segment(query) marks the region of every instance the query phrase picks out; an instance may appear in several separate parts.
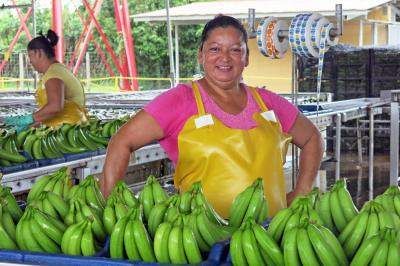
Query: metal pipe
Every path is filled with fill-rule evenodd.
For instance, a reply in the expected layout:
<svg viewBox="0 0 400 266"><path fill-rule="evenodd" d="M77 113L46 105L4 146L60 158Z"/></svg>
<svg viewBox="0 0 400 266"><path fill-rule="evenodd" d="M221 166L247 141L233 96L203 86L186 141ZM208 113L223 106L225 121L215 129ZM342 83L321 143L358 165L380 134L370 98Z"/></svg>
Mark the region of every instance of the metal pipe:
<svg viewBox="0 0 400 266"><path fill-rule="evenodd" d="M32 0L31 3L32 11L33 23L32 21L33 33L34 38L36 35L36 15L35 0ZM38 90L37 89L38 79L38 76L37 71L34 71L33 73L34 85L33 83L34 91Z"/></svg>
<svg viewBox="0 0 400 266"><path fill-rule="evenodd" d="M373 198L373 180L374 152L374 115L373 110L371 107L369 114L370 125L369 129L369 199L372 200Z"/></svg>
<svg viewBox="0 0 400 266"><path fill-rule="evenodd" d="M292 88L291 93L292 103L296 105L297 105L297 101L298 81L298 72L297 59L297 55L294 53L292 53ZM297 158L297 152L296 148L293 144L292 147L291 154L292 158L291 162L292 166L292 189L294 189L296 183L297 175L297 161L296 156Z"/></svg>
<svg viewBox="0 0 400 266"><path fill-rule="evenodd" d="M335 15L337 23L336 28L336 32L337 36L341 36L343 32L343 13L342 4L336 4L335 7Z"/></svg>
<svg viewBox="0 0 400 266"><path fill-rule="evenodd" d="M392 101L390 105L391 111L390 119L391 117L390 124L390 185L398 185L399 173L398 167L399 163L399 102Z"/></svg>
<svg viewBox="0 0 400 266"><path fill-rule="evenodd" d="M359 119L356 119L357 135L357 144L358 158L358 162L361 167L362 161L362 139L360 126Z"/></svg>
<svg viewBox="0 0 400 266"><path fill-rule="evenodd" d="M173 49L172 40L171 23L170 19L169 10L170 5L169 0L165 0L166 7L167 23L168 44L169 57L170 65L170 77L172 81L173 86L175 86L175 69L174 64Z"/></svg>
<svg viewBox="0 0 400 266"><path fill-rule="evenodd" d="M341 130L342 116L339 112L339 114L337 114L335 119L336 125L336 136L335 155L335 159L336 163L335 168L335 180L339 180L340 178L340 172L341 152Z"/></svg>
<svg viewBox="0 0 400 266"><path fill-rule="evenodd" d="M180 75L179 66L180 68L179 53L179 27L176 23L175 28L175 65L176 63L175 72L175 82L178 83L179 83Z"/></svg>
<svg viewBox="0 0 400 266"><path fill-rule="evenodd" d="M248 34L248 38L254 38L256 37L255 20L255 9L253 8L249 8L248 11L248 26L247 30Z"/></svg>
<svg viewBox="0 0 400 266"><path fill-rule="evenodd" d="M52 29L55 31L59 38L57 45L55 47L55 51L56 59L60 62L62 63L64 58L64 46L63 48L64 43L63 32L62 9L62 5L61 0L52 0Z"/></svg>

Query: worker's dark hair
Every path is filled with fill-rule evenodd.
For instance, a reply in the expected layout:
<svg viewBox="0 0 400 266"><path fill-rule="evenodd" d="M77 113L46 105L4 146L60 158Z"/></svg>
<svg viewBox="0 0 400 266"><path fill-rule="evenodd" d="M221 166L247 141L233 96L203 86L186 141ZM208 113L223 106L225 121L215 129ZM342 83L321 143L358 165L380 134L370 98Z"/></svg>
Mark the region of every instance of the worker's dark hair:
<svg viewBox="0 0 400 266"><path fill-rule="evenodd" d="M241 33L244 43L245 41L247 54L249 53L248 44L248 38L247 33L241 22L237 19L233 17L220 14L213 18L212 20L208 21L204 27L201 35L200 50L204 49L203 48L204 42L208 39L210 32L216 28L222 27L225 28L231 26L238 30Z"/></svg>
<svg viewBox="0 0 400 266"><path fill-rule="evenodd" d="M54 58L55 56L55 52L54 47L58 42L59 38L55 32L50 29L49 29L46 35L43 35L41 31L39 34L40 35L36 37L29 42L27 48L29 50L43 50L45 54L46 54L48 58Z"/></svg>

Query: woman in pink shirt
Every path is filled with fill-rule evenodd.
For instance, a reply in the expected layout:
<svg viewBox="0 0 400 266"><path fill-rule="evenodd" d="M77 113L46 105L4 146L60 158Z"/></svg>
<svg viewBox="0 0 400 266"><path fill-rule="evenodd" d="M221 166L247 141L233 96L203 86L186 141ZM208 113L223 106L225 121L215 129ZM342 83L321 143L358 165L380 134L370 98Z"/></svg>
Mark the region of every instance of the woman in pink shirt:
<svg viewBox="0 0 400 266"><path fill-rule="evenodd" d="M235 197L259 177L263 178L264 191L269 207L269 216L273 216L279 210L291 202L295 196L305 194L310 191L318 170L323 153L321 137L317 128L288 101L267 89L252 88L241 82L243 69L248 65L248 55L247 34L240 22L232 17L219 15L204 26L197 59L204 69L204 77L189 84L180 84L159 96L150 103L124 126L119 131L109 143L101 187L103 192L107 197L117 180L123 179L131 152L157 139L175 165L174 184L181 192L187 190L195 181L201 181L205 196L221 216L228 218L230 205ZM300 167L296 185L294 190L286 194L283 167L288 141L300 148Z"/></svg>

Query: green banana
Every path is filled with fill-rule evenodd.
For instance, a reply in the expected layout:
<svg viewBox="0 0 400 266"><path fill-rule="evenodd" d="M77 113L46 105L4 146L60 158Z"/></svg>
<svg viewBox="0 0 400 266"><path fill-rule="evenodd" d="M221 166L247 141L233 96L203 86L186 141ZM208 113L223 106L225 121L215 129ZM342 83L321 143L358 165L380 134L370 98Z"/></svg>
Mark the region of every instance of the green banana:
<svg viewBox="0 0 400 266"><path fill-rule="evenodd" d="M283 249L284 265L291 266L300 266L301 264L297 248L297 233L298 229L297 227L293 227L285 233L285 236L283 242Z"/></svg>
<svg viewBox="0 0 400 266"><path fill-rule="evenodd" d="M164 189L163 189L158 181L154 176L154 179L152 185L151 184L152 189L153 199L155 204L159 204L165 201L168 197Z"/></svg>
<svg viewBox="0 0 400 266"><path fill-rule="evenodd" d="M235 227L239 227L241 224L245 216L247 210L255 188L254 186L250 186L236 196L230 208L229 217L229 225Z"/></svg>
<svg viewBox="0 0 400 266"><path fill-rule="evenodd" d="M271 221L268 227L267 232L270 236L274 238L274 240L278 243L280 243L282 238L285 227L288 220L292 215L294 211L290 208L286 208L281 210L274 216L274 217Z"/></svg>
<svg viewBox="0 0 400 266"><path fill-rule="evenodd" d="M339 241L336 237L329 229L325 227L320 225L316 225L322 234L323 238L325 241L329 246L333 253L336 257L339 263L339 265L344 265L344 266L348 265L348 261L345 253Z"/></svg>
<svg viewBox="0 0 400 266"><path fill-rule="evenodd" d="M172 228L172 224L168 222L164 222L157 227L154 237L154 253L158 263L171 263L169 256L168 247L168 241L170 232Z"/></svg>
<svg viewBox="0 0 400 266"><path fill-rule="evenodd" d="M104 210L103 215L103 224L106 231L108 235L112 235L111 234L115 225L117 221L114 208L111 206L107 205Z"/></svg>
<svg viewBox="0 0 400 266"><path fill-rule="evenodd" d="M373 266L389 265L387 262L389 247L390 243L385 239L383 239L378 248L371 261L370 265Z"/></svg>
<svg viewBox="0 0 400 266"><path fill-rule="evenodd" d="M183 242L182 228L179 226L174 226L171 230L169 234L168 243L168 253L172 264L186 264L188 263L187 258L186 258L184 249Z"/></svg>
<svg viewBox="0 0 400 266"><path fill-rule="evenodd" d="M302 265L318 266L319 262L316 254L315 253L308 234L306 229L301 227L302 228L298 228L296 238L298 255L299 255Z"/></svg>
<svg viewBox="0 0 400 266"><path fill-rule="evenodd" d="M359 248L355 254L350 265L353 266L369 265L369 264L378 248L381 242L380 236L379 235L375 235L364 241Z"/></svg>
<svg viewBox="0 0 400 266"><path fill-rule="evenodd" d="M43 213L38 210L35 210L33 214L33 218L38 224L42 230L42 231L46 233L47 236L59 245L61 245L61 243L64 231L65 231L65 226L64 228L60 228L60 226L55 224L51 218L50 220L47 215Z"/></svg>
<svg viewBox="0 0 400 266"><path fill-rule="evenodd" d="M8 212L6 212L2 211L1 218L1 224L0 226L6 231L10 238L14 241L16 241L16 227L12 218L11 214Z"/></svg>
<svg viewBox="0 0 400 266"><path fill-rule="evenodd" d="M155 262L156 260L155 255L154 257L153 245L151 240L146 230L146 229L141 220L135 219L137 220L134 220L132 225L133 229L134 238L137 245L140 247L139 252L141 257L144 262Z"/></svg>
<svg viewBox="0 0 400 266"><path fill-rule="evenodd" d="M92 232L92 227L91 222L88 222L85 227L83 233L81 240L81 251L83 256L92 256L96 254L96 246L93 233Z"/></svg>
<svg viewBox="0 0 400 266"><path fill-rule="evenodd" d="M330 246L325 240L321 232L317 227L317 226L313 224L309 224L307 227L307 232L310 240L320 262L324 265L328 266L333 265L331 266L336 266L341 264L334 254L333 251Z"/></svg>
<svg viewBox="0 0 400 266"><path fill-rule="evenodd" d="M111 235L110 240L110 257L113 258L121 259L125 258L124 239L124 235L129 218L130 217L126 216L122 218L115 224L114 229Z"/></svg>
<svg viewBox="0 0 400 266"><path fill-rule="evenodd" d="M335 226L338 230L340 233L344 229L347 223L346 219L343 212L342 208L340 204L340 201L337 188L331 191L329 199L330 201L330 206L332 214L332 218L334 222Z"/></svg>
<svg viewBox="0 0 400 266"><path fill-rule="evenodd" d="M264 195L263 187L262 186L262 182L258 182L256 186L247 209L247 210L243 219L245 222L248 218L252 218L257 219L258 216L262 207L263 202L265 198Z"/></svg>
<svg viewBox="0 0 400 266"><path fill-rule="evenodd" d="M353 256L357 250L361 243L365 233L369 215L368 212L360 212L360 217L353 231L343 244L342 242L344 250L346 254L349 259L353 257Z"/></svg>
<svg viewBox="0 0 400 266"><path fill-rule="evenodd" d="M229 249L231 257L232 263L235 266L242 266L248 265L242 246L243 241L242 240L242 236L243 230L239 229L232 234L232 237L230 243L230 247Z"/></svg>
<svg viewBox="0 0 400 266"><path fill-rule="evenodd" d="M392 241L389 246L388 254L387 259L387 264L385 265L400 265L400 250L398 242L394 241Z"/></svg>
<svg viewBox="0 0 400 266"><path fill-rule="evenodd" d="M341 179L339 184L338 190L337 191L340 205L343 212L345 218L347 222L351 221L358 213L358 211L352 200L352 198L349 192L346 187L346 181L343 179Z"/></svg>
<svg viewBox="0 0 400 266"><path fill-rule="evenodd" d="M283 255L278 245L275 241L267 232L261 225L255 224L254 224L252 228L254 234L262 253L267 253L269 258L270 258L271 264L276 265L284 265ZM268 263L270 262L265 262Z"/></svg>
<svg viewBox="0 0 400 266"><path fill-rule="evenodd" d="M322 220L323 221L323 225L330 229L332 231L336 230L332 217L329 197L330 199L330 191L328 191L323 194L319 198L316 203L316 212L317 210L319 216Z"/></svg>
<svg viewBox="0 0 400 266"><path fill-rule="evenodd" d="M31 219L29 222L30 229L32 234L34 238L40 246L45 252L50 253L56 254L61 253L61 250L58 244L54 242L51 238L47 236L46 232L44 232L42 228L35 219Z"/></svg>
<svg viewBox="0 0 400 266"><path fill-rule="evenodd" d="M250 266L265 265L263 258L261 255L256 239L253 232L251 228L248 228L243 231L241 236L242 242L242 246L243 252L247 261L247 262Z"/></svg>
<svg viewBox="0 0 400 266"><path fill-rule="evenodd" d="M146 184L140 194L140 199L143 207L144 215L145 220L148 221L151 209L153 208L154 204L154 200L151 183L150 184Z"/></svg>
<svg viewBox="0 0 400 266"><path fill-rule="evenodd" d="M201 262L202 261L202 257L194 234L191 228L187 226L183 226L182 233L183 245L185 253L187 260L190 264L197 264Z"/></svg>
<svg viewBox="0 0 400 266"><path fill-rule="evenodd" d="M17 250L18 248L16 243L15 240L13 240L3 227L4 226L0 226L0 249Z"/></svg>
<svg viewBox="0 0 400 266"><path fill-rule="evenodd" d="M124 245L126 254L129 260L136 261L142 260L139 252L139 248L135 241L133 230L134 230L133 225L134 220L133 219L129 219L125 228L124 237Z"/></svg>
<svg viewBox="0 0 400 266"><path fill-rule="evenodd" d="M166 202L160 204L158 204L153 207L150 212L148 222L148 229L151 236L154 236L158 226L163 222L168 207Z"/></svg>

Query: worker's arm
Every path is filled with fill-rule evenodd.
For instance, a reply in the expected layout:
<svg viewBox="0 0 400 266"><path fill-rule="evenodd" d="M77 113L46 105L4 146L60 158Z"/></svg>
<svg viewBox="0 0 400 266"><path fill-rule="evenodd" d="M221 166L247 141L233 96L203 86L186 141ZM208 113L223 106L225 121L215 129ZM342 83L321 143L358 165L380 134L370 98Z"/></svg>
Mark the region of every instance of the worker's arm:
<svg viewBox="0 0 400 266"><path fill-rule="evenodd" d="M163 136L163 130L154 119L154 118L144 111L141 111L128 122L124 126L120 128L116 135L112 137L108 145L106 158L103 170L103 177L100 182L101 190L105 198L109 195L117 181L123 179L128 165L131 153L138 149L155 140L160 140Z"/></svg>
<svg viewBox="0 0 400 266"><path fill-rule="evenodd" d="M36 123L40 123L44 121L53 117L64 108L64 84L62 80L55 78L50 78L45 84L46 93L47 97L47 104L45 105L33 114L34 119Z"/></svg>
<svg viewBox="0 0 400 266"><path fill-rule="evenodd" d="M297 195L304 195L310 192L318 171L322 158L324 149L322 139L319 131L313 123L307 118L303 114L299 113L293 126L289 133L292 137L292 143L300 148L300 155L299 172L294 190L287 195L288 206Z"/></svg>

